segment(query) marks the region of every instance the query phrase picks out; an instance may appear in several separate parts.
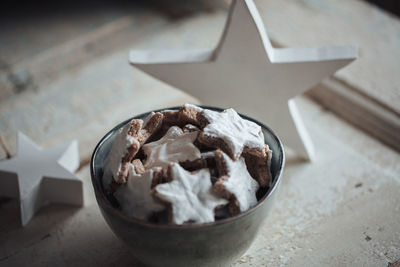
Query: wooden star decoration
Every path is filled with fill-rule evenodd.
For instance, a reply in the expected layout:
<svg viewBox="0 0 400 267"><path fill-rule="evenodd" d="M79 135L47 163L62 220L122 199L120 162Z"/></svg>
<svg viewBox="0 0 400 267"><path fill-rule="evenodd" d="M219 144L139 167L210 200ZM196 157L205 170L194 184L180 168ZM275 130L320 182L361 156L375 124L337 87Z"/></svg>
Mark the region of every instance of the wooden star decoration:
<svg viewBox="0 0 400 267"><path fill-rule="evenodd" d="M224 31L220 40L215 49L189 50L180 51L168 50L134 50L130 52L130 62L139 69L196 97L204 104L222 107L233 107L238 111L251 116L269 125L282 139L284 143L306 158L311 160L315 157L312 142L306 130L293 98L303 92L317 84L324 78L332 74L355 59L357 55L357 48L353 46L328 46L312 48L273 48L268 37L261 18L252 0L233 0L231 6Z"/></svg>
<svg viewBox="0 0 400 267"><path fill-rule="evenodd" d="M21 222L24 227L42 206L49 203L62 203L83 206L83 185L81 180L72 173L79 167L79 158L77 141L73 141L69 143L55 146L46 149L42 149L26 136L22 133L18 133L18 144L17 155L9 160L0 161L0 196L14 198L18 198L20 203Z"/></svg>

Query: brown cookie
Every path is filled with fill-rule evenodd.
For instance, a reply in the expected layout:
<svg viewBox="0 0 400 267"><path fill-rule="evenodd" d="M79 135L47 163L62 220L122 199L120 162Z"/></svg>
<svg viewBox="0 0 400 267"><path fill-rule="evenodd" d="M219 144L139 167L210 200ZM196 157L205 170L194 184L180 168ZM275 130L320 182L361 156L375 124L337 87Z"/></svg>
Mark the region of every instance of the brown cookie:
<svg viewBox="0 0 400 267"><path fill-rule="evenodd" d="M168 175L173 180L170 182L157 185L153 190L153 195L160 200L171 204L170 222L175 224L192 223L203 223L215 221L214 212L215 208L228 204L227 201L219 196L212 190L212 186L208 169L204 168L195 172L189 172L185 170L177 163L173 163L168 166Z"/></svg>
<svg viewBox="0 0 400 267"><path fill-rule="evenodd" d="M164 110L166 111L162 111L163 116L164 114L163 124L169 125L169 126L173 125L177 125L176 124L178 120L179 115L179 111L171 110Z"/></svg>
<svg viewBox="0 0 400 267"><path fill-rule="evenodd" d="M179 122L179 111L171 110L166 110L161 112L163 115L163 119L162 124L160 128L155 135L153 135L151 139L147 141L151 142L155 141L161 138L168 132L169 128L173 126L177 126L181 127L184 125L179 125L178 120Z"/></svg>
<svg viewBox="0 0 400 267"><path fill-rule="evenodd" d="M125 153L122 158L121 161L119 168L116 175L114 175L115 180L119 183L126 183L126 178L128 177L129 171L130 163L133 158L139 150L140 146L139 142L135 139L130 139L131 144L127 148Z"/></svg>
<svg viewBox="0 0 400 267"><path fill-rule="evenodd" d="M189 161L193 161L201 157L201 153L197 147L193 143L198 135L198 131L188 132L183 132L182 129L177 126L172 126L164 136L157 140L143 145L143 151L146 156L146 160L144 161L144 165L146 169L151 168L155 166L159 166L165 168L172 162Z"/></svg>
<svg viewBox="0 0 400 267"><path fill-rule="evenodd" d="M203 152L205 153L201 153L201 158L191 161L188 160L179 162L180 165L185 169L189 171L193 171L198 170L204 168L209 168L211 172L211 169L216 167L215 158L214 152Z"/></svg>
<svg viewBox="0 0 400 267"><path fill-rule="evenodd" d="M199 149L204 150L212 150L219 149L223 151L231 157L235 156L231 153L231 150L228 145L224 142L224 140L220 138L214 137L208 135L203 132L201 132L198 137L196 141L199 145L198 144Z"/></svg>
<svg viewBox="0 0 400 267"><path fill-rule="evenodd" d="M229 176L225 175L218 178L218 179L213 188L214 188L215 192L216 192L224 198L229 200L228 209L230 214L234 216L240 213L240 208L239 203L235 195L228 191L225 187L223 183L229 179Z"/></svg>
<svg viewBox="0 0 400 267"><path fill-rule="evenodd" d="M185 170L190 171L194 171L200 169L208 167L205 160L201 158L200 158L193 161L189 161L189 160L179 162L180 166L184 168Z"/></svg>
<svg viewBox="0 0 400 267"><path fill-rule="evenodd" d="M219 177L213 186L215 191L224 198L229 199L229 210L233 216L234 215L247 210L257 204L256 193L259 188L258 182L248 173L245 161L242 157L235 161L234 161L226 154L220 150L214 152Z"/></svg>
<svg viewBox="0 0 400 267"><path fill-rule="evenodd" d="M203 109L194 105L189 104L185 104L185 105L181 107L178 113L178 117L179 123L196 125L194 126L201 127L202 125L202 121L203 117L202 115Z"/></svg>
<svg viewBox="0 0 400 267"><path fill-rule="evenodd" d="M254 179L256 179L261 187L269 187L272 180L272 176L270 170L270 166L272 155L272 150L268 149L270 148L266 144L264 150L258 151L253 150L255 149L249 149L245 148L242 154L245 160L247 166L247 170Z"/></svg>
<svg viewBox="0 0 400 267"><path fill-rule="evenodd" d="M207 122L206 126L201 127L202 131L198 138L199 142L212 147L221 149L234 160L236 160L240 157L242 152L245 147L262 150L264 146L264 138L261 127L257 124L249 120L243 119L234 109L228 109L221 112L212 111L212 110L205 109L197 118L203 117Z"/></svg>
<svg viewBox="0 0 400 267"><path fill-rule="evenodd" d="M132 131L132 137L137 139L139 141L140 145L143 145L151 135L152 135L161 127L164 115L162 113L158 112L156 113L152 113L148 116L143 124L143 128L142 126L139 130Z"/></svg>
<svg viewBox="0 0 400 267"><path fill-rule="evenodd" d="M125 152L122 157L120 165L117 171L114 175L115 180L119 183L125 183L129 173L129 168L130 164L134 157L138 152L141 146L145 143L148 138L158 130L161 125L163 116L160 112L150 114L147 118L145 122L139 119L132 119L126 127L127 131L123 131L119 134L127 136L117 136L120 138L127 140L128 144L127 148ZM120 144L115 144L116 146L120 146Z"/></svg>
<svg viewBox="0 0 400 267"><path fill-rule="evenodd" d="M184 104L178 111L174 111L170 110L164 111L161 113L164 115L163 128L165 127L168 128L172 126L178 126L182 128L186 125L190 124L194 126L202 128L207 124L207 122L202 114L203 109L197 106L189 104Z"/></svg>
<svg viewBox="0 0 400 267"><path fill-rule="evenodd" d="M151 188L153 188L158 185L163 183L167 183L171 181L172 178L171 177L170 173L168 173L168 169L166 170L164 170L160 167L153 167L154 172L153 174L153 178L151 186Z"/></svg>

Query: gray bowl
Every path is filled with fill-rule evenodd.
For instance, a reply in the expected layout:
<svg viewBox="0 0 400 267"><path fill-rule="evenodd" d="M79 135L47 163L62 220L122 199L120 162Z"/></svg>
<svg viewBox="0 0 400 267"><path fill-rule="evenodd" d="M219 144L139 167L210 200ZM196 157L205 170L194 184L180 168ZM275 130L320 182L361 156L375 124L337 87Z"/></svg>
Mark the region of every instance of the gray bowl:
<svg viewBox="0 0 400 267"><path fill-rule="evenodd" d="M273 151L271 170L273 178L272 185L259 200L256 206L236 216L204 224L182 225L159 225L128 217L119 211L113 204L112 200L108 199L104 191L102 180L105 162L115 136L119 129L132 119L127 120L121 123L104 136L94 150L90 164L92 182L96 198L101 211L106 221L116 235L131 247L133 256L145 264L151 266L227 266L242 255L248 248L256 236L274 201L280 182L285 160L283 147L281 141L268 127L257 121L246 116L240 115L244 118L255 122L261 126L265 137L265 141ZM133 118L144 118L150 113L145 113ZM219 108L202 107L218 111L223 111ZM173 110L179 108L167 108Z"/></svg>

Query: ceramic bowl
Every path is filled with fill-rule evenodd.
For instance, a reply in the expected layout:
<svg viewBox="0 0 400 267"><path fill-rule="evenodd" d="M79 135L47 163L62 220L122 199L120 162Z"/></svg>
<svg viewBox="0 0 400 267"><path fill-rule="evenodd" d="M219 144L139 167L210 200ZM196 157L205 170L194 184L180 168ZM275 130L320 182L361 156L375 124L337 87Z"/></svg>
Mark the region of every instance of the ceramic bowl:
<svg viewBox="0 0 400 267"><path fill-rule="evenodd" d="M131 248L133 256L145 264L151 266L191 266L227 266L242 255L249 247L259 231L261 226L266 227L263 223L274 201L280 182L285 160L283 147L281 141L268 127L257 121L246 116L240 115L244 118L255 122L261 126L265 137L265 141L273 151L271 170L273 178L272 185L259 200L256 206L236 216L210 223L187 225L159 225L126 216L119 211L105 195L102 180L105 162L115 136L119 129L132 119L126 120L118 125L104 136L95 148L91 161L91 177L96 199L103 216L113 232ZM150 113L145 113L133 118L144 118ZM209 107L202 107L218 111L223 109ZM167 108L170 110L179 108Z"/></svg>

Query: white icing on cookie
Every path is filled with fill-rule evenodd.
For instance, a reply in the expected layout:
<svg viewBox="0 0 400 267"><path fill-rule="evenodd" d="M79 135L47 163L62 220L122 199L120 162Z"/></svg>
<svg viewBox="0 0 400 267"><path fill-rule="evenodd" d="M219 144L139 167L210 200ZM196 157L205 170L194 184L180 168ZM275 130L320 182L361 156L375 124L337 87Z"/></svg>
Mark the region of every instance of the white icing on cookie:
<svg viewBox="0 0 400 267"><path fill-rule="evenodd" d="M210 178L210 173L208 169L202 169L194 173L193 174L185 170L178 164L174 163L171 170L173 181L169 183L159 184L154 188L156 196L165 201L171 203L172 209L172 222L176 224L182 224L188 221L192 221L196 223L204 223L214 221L214 208L218 206L227 204L228 201L216 195L212 188L212 184Z"/></svg>
<svg viewBox="0 0 400 267"><path fill-rule="evenodd" d="M119 186L117 190L114 194L115 198L119 201L121 207L121 211L128 216L140 219L146 219L154 212L161 211L166 207L152 197L151 192L152 191L151 186L153 175L153 170L149 170L141 175L135 174L134 167L135 166L131 165L130 166L129 176L126 184Z"/></svg>
<svg viewBox="0 0 400 267"><path fill-rule="evenodd" d="M200 107L196 105L187 103L183 105L183 107L196 109L197 111L201 112L203 109Z"/></svg>
<svg viewBox="0 0 400 267"><path fill-rule="evenodd" d="M192 161L201 157L201 153L197 147L193 143L198 135L198 131L188 132L184 133L180 128L176 126L172 126L162 138L158 140L144 145L143 150L147 157L144 166L147 169L154 168L152 167L159 166L165 169L169 163L174 162L186 161L187 160Z"/></svg>
<svg viewBox="0 0 400 267"><path fill-rule="evenodd" d="M122 127L116 135L109 153L106 160L106 166L105 171L103 177L103 184L106 188L111 182L113 176L116 182L118 180L118 176L120 171L122 159L127 152L127 150L134 142L138 142L131 136L127 134L131 126L131 122Z"/></svg>
<svg viewBox="0 0 400 267"><path fill-rule="evenodd" d="M228 146L234 155L234 159L237 159L240 155L244 147L264 149L264 137L260 126L253 122L241 118L235 110L231 109L227 109L222 112L217 112L210 110L204 110L203 114L209 123L203 130L205 135L222 139Z"/></svg>
<svg viewBox="0 0 400 267"><path fill-rule="evenodd" d="M225 162L226 167L228 171L228 179L221 181L226 190L235 196L239 204L240 210L241 212L245 211L254 206L257 202L256 195L259 185L257 181L252 178L247 169L244 158L240 157L237 161L232 161L230 157L226 154L222 152L223 158Z"/></svg>
<svg viewBox="0 0 400 267"><path fill-rule="evenodd" d="M199 132L200 130L199 128L191 124L187 124L182 128L183 132L191 132L195 131Z"/></svg>

